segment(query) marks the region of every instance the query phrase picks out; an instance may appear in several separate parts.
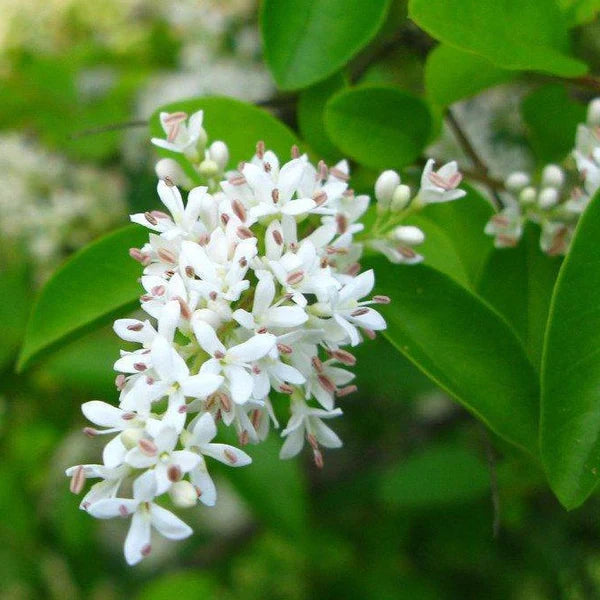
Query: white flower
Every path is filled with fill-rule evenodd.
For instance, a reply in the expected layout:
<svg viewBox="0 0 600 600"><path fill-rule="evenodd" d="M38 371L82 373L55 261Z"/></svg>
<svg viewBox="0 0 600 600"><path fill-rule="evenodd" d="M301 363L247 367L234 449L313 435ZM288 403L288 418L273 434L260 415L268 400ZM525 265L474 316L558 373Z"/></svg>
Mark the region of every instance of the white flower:
<svg viewBox="0 0 600 600"><path fill-rule="evenodd" d="M119 498L100 499L89 507L88 512L94 516L101 519L132 516L130 528L124 544L124 554L128 564L135 565L151 552L151 528L156 529L160 534L169 539L180 540L185 538L192 534L192 529L172 513L153 502L157 494L156 481L151 471L148 471L135 480L133 487L133 499Z"/></svg>
<svg viewBox="0 0 600 600"><path fill-rule="evenodd" d="M462 175L459 171L455 161L444 164L437 172L433 170L435 162L433 159L429 159L426 164L421 179L421 187L419 196L424 203L435 203L451 201L458 199L466 195L465 190L457 189L462 180Z"/></svg>
<svg viewBox="0 0 600 600"><path fill-rule="evenodd" d="M485 233L495 237L495 244L496 248L513 247L517 245L523 233L523 220L518 207L508 207L499 213L492 216L490 220L485 227Z"/></svg>
<svg viewBox="0 0 600 600"><path fill-rule="evenodd" d="M163 130L167 136L166 140L159 138L152 138L152 143L157 146L178 153L182 153L189 159L194 162L198 160L200 151L203 150L207 140L206 132L202 126L203 120L203 111L199 111L189 116L184 112L179 112L171 113L161 112L159 117Z"/></svg>

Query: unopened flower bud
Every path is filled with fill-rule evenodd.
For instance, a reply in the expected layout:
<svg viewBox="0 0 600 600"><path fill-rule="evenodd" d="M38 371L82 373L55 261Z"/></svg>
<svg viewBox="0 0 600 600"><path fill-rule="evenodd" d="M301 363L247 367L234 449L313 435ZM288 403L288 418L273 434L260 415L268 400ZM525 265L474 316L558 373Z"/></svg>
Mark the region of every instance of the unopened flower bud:
<svg viewBox="0 0 600 600"><path fill-rule="evenodd" d="M184 171L180 164L175 160L171 158L163 158L156 163L155 168L156 175L160 179L170 179L176 186L180 186L185 188L189 188L193 185L191 181Z"/></svg>
<svg viewBox="0 0 600 600"><path fill-rule="evenodd" d="M136 446L141 438L143 437L143 430L138 428L131 428L123 431L120 435L121 441L126 448L130 449Z"/></svg>
<svg viewBox="0 0 600 600"><path fill-rule="evenodd" d="M542 190L539 195L538 200L538 204L541 209L546 210L551 208L555 206L558 202L559 196L558 192L555 188L551 187L547 187Z"/></svg>
<svg viewBox="0 0 600 600"><path fill-rule="evenodd" d="M400 184L401 180L397 172L390 170L386 170L380 174L375 184L375 196L382 210L386 210L390 206L394 192Z"/></svg>
<svg viewBox="0 0 600 600"><path fill-rule="evenodd" d="M172 484L169 492L174 505L180 508L186 508L191 507L197 504L198 496L195 488L189 481L181 480Z"/></svg>
<svg viewBox="0 0 600 600"><path fill-rule="evenodd" d="M391 208L392 212L398 212L405 208L409 202L411 194L410 187L403 184L398 186L394 192L392 199Z"/></svg>
<svg viewBox="0 0 600 600"><path fill-rule="evenodd" d="M221 141L215 141L210 145L209 149L209 153L210 157L218 166L220 171L223 172L225 169L229 161L229 153L227 145Z"/></svg>
<svg viewBox="0 0 600 600"><path fill-rule="evenodd" d="M216 161L209 158L201 162L198 168L199 173L203 176L209 178L215 177L219 172L219 167Z"/></svg>
<svg viewBox="0 0 600 600"><path fill-rule="evenodd" d="M394 239L404 244L411 246L421 244L425 239L425 234L418 227L412 226L400 226L394 229L393 234Z"/></svg>
<svg viewBox="0 0 600 600"><path fill-rule="evenodd" d="M530 178L528 174L524 172L513 172L506 178L505 183L505 187L510 191L514 192L518 192L530 184Z"/></svg>
<svg viewBox="0 0 600 600"><path fill-rule="evenodd" d="M587 113L587 121L588 125L596 127L596 126L600 126L600 98L595 98L589 103Z"/></svg>
<svg viewBox="0 0 600 600"><path fill-rule="evenodd" d="M534 187L529 186L524 188L519 195L519 202L524 206L530 206L535 203L536 199L536 191Z"/></svg>
<svg viewBox="0 0 600 600"><path fill-rule="evenodd" d="M560 188L564 183L565 178L563 170L558 166L553 164L549 164L543 169L542 176L542 185L547 187Z"/></svg>

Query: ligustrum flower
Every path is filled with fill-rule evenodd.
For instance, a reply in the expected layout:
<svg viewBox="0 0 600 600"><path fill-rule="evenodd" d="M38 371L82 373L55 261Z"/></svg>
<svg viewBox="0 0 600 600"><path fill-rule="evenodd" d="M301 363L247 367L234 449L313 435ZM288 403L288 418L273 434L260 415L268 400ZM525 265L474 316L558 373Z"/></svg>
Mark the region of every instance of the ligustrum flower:
<svg viewBox="0 0 600 600"><path fill-rule="evenodd" d="M83 412L95 427L85 428L88 435L109 435L101 465L76 465L67 470L73 493L82 492L87 478L100 479L85 496L80 508L99 518L132 516L124 548L126 560L134 565L151 551L150 529L175 540L190 535L191 529L159 504L167 496L177 508L216 504L217 491L209 471L211 459L235 468L251 464L251 457L236 447L216 441L219 427L233 427L241 445L263 441L272 427L280 427L275 413L290 415L283 432L282 459L297 455L307 439L318 467L323 467L323 448L339 448L342 440L323 422L343 414L336 402L356 390L350 368L357 360L344 346L356 346L387 326L374 306L390 299L371 295L376 280L372 269L360 274L363 227L359 220L368 208L369 197L356 195L348 188L349 170L345 160L330 168L322 162L314 166L293 147L291 161L283 162L259 141L255 156L219 180L230 154L222 141L207 147L201 114L164 113L160 116L167 140L152 140L157 145L181 154L209 185L192 188L185 201L170 174L158 183L158 194L165 210L135 214L130 219L150 230L148 243L129 252L142 266L140 306L148 319L119 318L113 327L119 337L139 348L122 352L115 364L119 406L96 401L83 404ZM407 227L397 229L392 242L409 248L423 241L419 229ZM159 170L184 179L172 163L162 163ZM133 498L124 495L133 480ZM390 195L389 184L381 194Z"/></svg>

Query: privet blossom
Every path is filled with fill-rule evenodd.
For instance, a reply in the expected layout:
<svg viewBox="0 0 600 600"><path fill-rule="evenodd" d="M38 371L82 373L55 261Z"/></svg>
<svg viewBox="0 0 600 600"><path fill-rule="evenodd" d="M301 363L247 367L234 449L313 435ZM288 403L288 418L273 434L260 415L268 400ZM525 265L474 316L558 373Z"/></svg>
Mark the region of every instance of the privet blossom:
<svg viewBox="0 0 600 600"><path fill-rule="evenodd" d="M67 469L73 493L82 492L87 478L98 480L82 499L81 508L98 518L127 517L131 522L124 546L125 560L133 565L151 552L151 529L170 539L182 539L193 533L188 525L156 501L167 496L174 506L215 505L217 494L209 469L214 459L236 469L252 463L249 455L238 447L214 441L218 424L235 429L240 446L264 440L272 427L282 429L281 459L292 458L307 444L317 466L323 467L323 448L337 448L343 444L329 423L343 413L337 402L355 391L352 348L387 326L375 306L391 300L372 293L375 281L373 270L362 271L359 262L364 244L381 251L395 262L414 263L422 258L411 248L423 241L423 233L415 227L398 225L405 215L426 203L453 200L465 194L457 188L461 178L453 162L434 172L432 161L425 168L421 190L411 202L410 191L395 172L384 172L377 182L378 219L374 237L367 237L359 220L369 206L369 196L357 195L348 187L349 171L346 160L330 168L321 161L316 167L294 147L291 160L283 163L259 141L255 156L232 172L224 173L229 157L227 146L219 140L208 145L200 111L188 118L184 112L160 115L166 138L152 140L157 145L183 155L208 185L191 188L185 202L176 184L185 184L188 176L172 158L159 161L158 195L167 210L132 215L132 221L150 229L148 243L130 254L143 265L141 308L149 317L118 319L113 328L122 340L140 345L137 350L123 351L115 364L119 406L92 400L81 408L93 426L84 430L91 436L107 435L101 464L78 465ZM124 482L132 482L133 495L126 498ZM290 415L281 428L276 415Z"/></svg>
<svg viewBox="0 0 600 600"><path fill-rule="evenodd" d="M522 236L528 220L541 226L540 248L549 255L563 255L567 253L577 223L581 215L600 186L600 97L588 104L587 123L578 125L575 142L575 147L565 168L554 164L545 165L537 183L531 175L523 172L513 172L505 181L506 192L502 196L504 208L492 217L484 231L495 238L495 246L499 248L517 246Z"/></svg>

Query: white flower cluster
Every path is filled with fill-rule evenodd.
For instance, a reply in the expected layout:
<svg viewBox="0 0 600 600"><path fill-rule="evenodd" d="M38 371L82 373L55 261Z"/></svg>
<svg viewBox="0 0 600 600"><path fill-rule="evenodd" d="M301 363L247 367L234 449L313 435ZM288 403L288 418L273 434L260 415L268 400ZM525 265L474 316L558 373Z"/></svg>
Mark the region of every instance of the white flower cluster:
<svg viewBox="0 0 600 600"><path fill-rule="evenodd" d="M343 414L335 400L357 390L350 369L357 360L347 349L386 327L385 321L371 305L390 302L386 296L369 297L374 285L374 271L360 272L361 245L353 238L363 227L358 221L370 202L368 196L356 196L348 186L348 165L344 161L329 169L322 161L316 168L293 147L291 160L284 164L260 142L254 157L227 175L217 188L197 187L190 191L186 205L170 177L159 181L158 194L168 212L153 210L130 218L152 230L147 244L130 252L143 266L141 308L154 320L119 319L113 327L121 339L141 345L136 351L123 351L115 366L120 399L118 407L97 400L83 405L83 413L96 427L85 429L89 435L112 435L103 452L103 465L78 465L67 470L74 493L82 491L86 477L102 479L84 496L81 507L97 518L133 517L124 548L126 560L134 565L150 552L151 527L168 538L181 539L191 534L191 528L155 500L167 494L175 506L214 505L217 496L205 456L237 468L252 462L246 453L230 445L212 442L219 422L235 428L241 445L263 441L272 425L278 427L276 413L288 406L291 416L282 431L281 459L297 455L307 440L318 467L324 463L321 448L338 448L342 442L325 421ZM154 142L189 156L194 164L216 163L209 177L215 177L226 165L227 148L221 141L208 146L200 112L190 116L179 113L161 116L168 139ZM133 499L122 495L125 480L133 480Z"/></svg>
<svg viewBox="0 0 600 600"><path fill-rule="evenodd" d="M67 254L84 245L119 222L126 213L123 180L116 172L106 173L94 167L73 164L57 154L49 153L37 144L18 134L8 133L0 135L0 144L3 149L0 159L0 169L3 179L3 185L0 191L0 239L21 242L35 266L38 279L45 279Z"/></svg>
<svg viewBox="0 0 600 600"><path fill-rule="evenodd" d="M575 148L572 153L576 169L566 170L557 165L552 164L546 165L542 171L539 185L534 185L529 174L522 172L512 173L506 180L505 185L507 192L503 198L505 206L502 211L492 217L485 229L486 233L495 237L495 245L499 248L516 246L521 238L526 223L530 221L539 224L541 228L540 246L542 251L550 255L563 255L567 253L578 220L593 196L600 186L600 99L595 99L588 106L587 123L578 125L575 143Z"/></svg>

